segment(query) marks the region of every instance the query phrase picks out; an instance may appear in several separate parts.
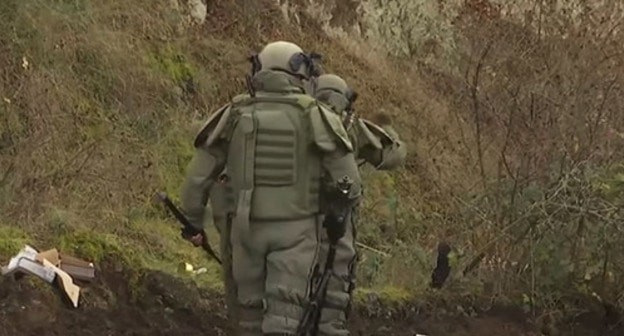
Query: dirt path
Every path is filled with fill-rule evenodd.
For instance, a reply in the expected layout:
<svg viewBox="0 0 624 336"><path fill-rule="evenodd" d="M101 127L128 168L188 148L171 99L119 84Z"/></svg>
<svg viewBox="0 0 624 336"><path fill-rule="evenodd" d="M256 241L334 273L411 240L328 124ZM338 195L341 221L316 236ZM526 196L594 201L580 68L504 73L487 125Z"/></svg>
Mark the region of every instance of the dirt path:
<svg viewBox="0 0 624 336"><path fill-rule="evenodd" d="M140 335L233 335L226 318L223 301L218 294L205 293L175 278L159 273L152 273L144 275L135 287L140 289L133 294L122 273L108 272L101 276L98 282L85 288L79 309L71 309L63 303L54 290L37 280L29 277L18 281L11 279L0 279L0 336L29 335L45 336L60 335L103 336ZM472 318L432 318L413 313L389 318L370 318L361 310L354 312L350 323L353 335L382 335L413 336L418 334L451 336L468 335L492 336L539 335L520 313L509 310L497 310ZM588 333L560 333L560 335L588 335ZM608 333L594 333L599 336Z"/></svg>

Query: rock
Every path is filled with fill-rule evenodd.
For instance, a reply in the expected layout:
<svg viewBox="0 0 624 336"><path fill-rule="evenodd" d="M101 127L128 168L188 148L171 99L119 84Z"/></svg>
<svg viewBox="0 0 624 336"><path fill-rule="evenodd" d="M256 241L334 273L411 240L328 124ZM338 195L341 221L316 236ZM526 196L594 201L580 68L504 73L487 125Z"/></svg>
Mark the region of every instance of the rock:
<svg viewBox="0 0 624 336"><path fill-rule="evenodd" d="M207 17L207 7L206 0L170 0L170 6L173 11L179 14L181 19L177 28L183 31L193 25L200 25L204 23Z"/></svg>
<svg viewBox="0 0 624 336"><path fill-rule="evenodd" d="M204 2L204 0L189 0L188 3L191 19L197 24L202 24L205 22L207 15L207 6Z"/></svg>

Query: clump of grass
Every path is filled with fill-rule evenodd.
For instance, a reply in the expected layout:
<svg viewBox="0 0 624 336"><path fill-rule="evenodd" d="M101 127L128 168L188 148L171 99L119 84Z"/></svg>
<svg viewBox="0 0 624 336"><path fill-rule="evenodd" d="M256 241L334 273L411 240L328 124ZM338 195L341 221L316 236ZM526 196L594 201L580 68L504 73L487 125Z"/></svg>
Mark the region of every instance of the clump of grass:
<svg viewBox="0 0 624 336"><path fill-rule="evenodd" d="M375 288L363 288L359 289L354 292L354 300L358 303L363 303L369 301L373 298L381 305L392 306L399 305L410 302L413 297L413 293L402 287L398 287L389 285Z"/></svg>
<svg viewBox="0 0 624 336"><path fill-rule="evenodd" d="M73 254L92 261L96 263L100 263L110 258L116 259L121 258L120 262L131 265L138 259L135 254L137 251L127 246L123 246L123 242L116 235L103 233L95 231L87 231L82 230L64 234L59 238L57 246L63 251Z"/></svg>
<svg viewBox="0 0 624 336"><path fill-rule="evenodd" d="M193 81L196 75L197 71L194 65L190 63L184 54L176 50L174 46L170 45L167 45L163 48L153 53L148 54L148 63L157 70L165 75L177 84L184 84L182 83Z"/></svg>
<svg viewBox="0 0 624 336"><path fill-rule="evenodd" d="M21 250L25 245L29 243L29 238L27 234L22 230L18 227L14 226L9 226L5 224L0 224L0 256L3 260L3 263L6 259L11 257Z"/></svg>

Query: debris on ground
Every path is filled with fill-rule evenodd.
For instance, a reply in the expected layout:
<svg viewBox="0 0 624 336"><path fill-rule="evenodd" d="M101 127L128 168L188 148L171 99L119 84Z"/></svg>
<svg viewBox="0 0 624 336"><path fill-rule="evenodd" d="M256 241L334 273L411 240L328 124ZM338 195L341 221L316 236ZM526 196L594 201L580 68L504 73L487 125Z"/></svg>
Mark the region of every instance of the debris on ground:
<svg viewBox="0 0 624 336"><path fill-rule="evenodd" d="M198 269L194 269L196 268L191 264L184 262L179 264L178 269L179 272L184 272L196 275L199 274L206 273L207 269L203 267Z"/></svg>
<svg viewBox="0 0 624 336"><path fill-rule="evenodd" d="M13 275L17 277L29 274L37 277L51 284L56 285L71 302L74 307L78 307L78 302L80 294L80 287L74 283L74 279L89 282L95 278L95 268L93 264L61 253L56 249L39 252L31 246L26 245L20 252L11 259L8 265L2 267L2 275L5 276Z"/></svg>
<svg viewBox="0 0 624 336"><path fill-rule="evenodd" d="M59 252L57 249L51 249L38 254L37 258L41 263L43 258L48 260L75 279L87 282L91 282L95 277L95 268L93 263L82 260Z"/></svg>

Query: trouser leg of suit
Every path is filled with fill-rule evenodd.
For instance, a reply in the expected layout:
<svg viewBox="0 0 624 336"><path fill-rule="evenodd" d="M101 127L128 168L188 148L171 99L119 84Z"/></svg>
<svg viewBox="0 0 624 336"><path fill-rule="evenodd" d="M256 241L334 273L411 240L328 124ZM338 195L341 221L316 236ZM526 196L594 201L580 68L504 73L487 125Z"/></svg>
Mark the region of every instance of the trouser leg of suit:
<svg viewBox="0 0 624 336"><path fill-rule="evenodd" d="M347 221L347 226L345 235L339 241L336 247L336 255L333 266L333 273L328 284L327 292L319 326L319 335L339 335L341 336L350 335L347 326L347 316L351 303L351 297L355 282L355 268L357 260L357 255L355 247L355 222L357 218L357 214L355 209ZM329 247L327 236L324 234L321 252L321 264L320 271L322 272Z"/></svg>
<svg viewBox="0 0 624 336"><path fill-rule="evenodd" d="M222 261L223 278L225 290L225 301L227 308L227 316L230 321L234 321L237 326L238 322L238 303L236 293L236 286L232 272L232 247L230 243L231 227L225 217L214 216L213 221L214 219L215 225L219 228L220 238L220 254Z"/></svg>
<svg viewBox="0 0 624 336"><path fill-rule="evenodd" d="M237 227L233 225L231 234L233 275L236 283L239 306L241 335L281 334L294 335L304 311L311 288L313 270L316 265L319 246L319 226L317 218L308 218L303 220L289 221L268 221L264 222L250 221L248 234L243 237Z"/></svg>

